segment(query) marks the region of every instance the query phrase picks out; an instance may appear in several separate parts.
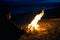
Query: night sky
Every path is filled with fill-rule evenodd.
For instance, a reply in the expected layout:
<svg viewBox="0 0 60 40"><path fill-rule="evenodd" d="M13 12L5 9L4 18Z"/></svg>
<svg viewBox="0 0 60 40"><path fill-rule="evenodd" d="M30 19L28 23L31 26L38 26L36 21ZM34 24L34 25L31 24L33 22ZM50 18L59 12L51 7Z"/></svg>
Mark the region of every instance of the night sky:
<svg viewBox="0 0 60 40"><path fill-rule="evenodd" d="M4 13L6 10L7 12L9 11L9 13L11 13L13 16L15 21L18 19L18 20L22 20L23 21L23 20L26 20L27 21L27 17L30 17L31 16L31 19L33 16L39 13L40 13L43 8L45 10L45 15L44 16L43 19L46 19L46 18L60 18L60 0L0 0L0 10L3 10ZM30 18L28 18L29 20ZM7 11L7 10L9 10ZM22 16L21 16L22 15Z"/></svg>
<svg viewBox="0 0 60 40"><path fill-rule="evenodd" d="M52 9L60 7L59 3L60 5L60 0L3 0L5 1L1 0L0 1L0 3L2 7L6 7L6 9L9 5L11 11L13 11L10 13L15 14L21 13L19 14L27 12L36 11L37 10L38 11L43 9L47 10L48 9Z"/></svg>

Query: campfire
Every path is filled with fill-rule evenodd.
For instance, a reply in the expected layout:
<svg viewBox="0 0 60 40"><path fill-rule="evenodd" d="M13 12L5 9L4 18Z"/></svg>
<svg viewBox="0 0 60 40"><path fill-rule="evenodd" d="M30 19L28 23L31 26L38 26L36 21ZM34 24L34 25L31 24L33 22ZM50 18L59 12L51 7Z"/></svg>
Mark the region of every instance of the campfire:
<svg viewBox="0 0 60 40"><path fill-rule="evenodd" d="M38 23L39 19L40 21L41 19L42 18L44 14L44 10L43 9L41 13L36 15L34 19L32 20L30 24L28 24L27 30L28 28L27 32L30 32L39 31L42 30L40 29L45 30L44 28L40 28L40 25Z"/></svg>
<svg viewBox="0 0 60 40"><path fill-rule="evenodd" d="M52 28L50 23L48 23L40 19L42 18L44 14L44 10L42 10L40 14L37 14L34 18L29 24L22 27L21 29L23 29L28 33L37 34L41 35L39 34L48 34L47 30L51 28Z"/></svg>
<svg viewBox="0 0 60 40"><path fill-rule="evenodd" d="M28 23L22 26L21 29L24 29L26 32L24 35L23 34L19 40L48 40L51 39L49 40L55 39L58 34L59 34L60 28L60 23L59 25L60 21L60 20L56 19L40 19L42 18L44 14L44 10L42 10L41 13L36 15L32 21L28 24Z"/></svg>

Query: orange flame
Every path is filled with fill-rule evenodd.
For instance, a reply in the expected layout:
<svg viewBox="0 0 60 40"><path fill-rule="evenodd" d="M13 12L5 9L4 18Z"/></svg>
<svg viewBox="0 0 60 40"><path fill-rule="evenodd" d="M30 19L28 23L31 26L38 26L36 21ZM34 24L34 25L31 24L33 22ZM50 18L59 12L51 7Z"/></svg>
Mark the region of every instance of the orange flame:
<svg viewBox="0 0 60 40"><path fill-rule="evenodd" d="M37 24L40 19L41 21L41 19L44 14L44 10L41 10L43 11L39 14L37 14L30 24L28 26L28 30L32 32L35 30L37 30L38 32L39 28L39 25Z"/></svg>

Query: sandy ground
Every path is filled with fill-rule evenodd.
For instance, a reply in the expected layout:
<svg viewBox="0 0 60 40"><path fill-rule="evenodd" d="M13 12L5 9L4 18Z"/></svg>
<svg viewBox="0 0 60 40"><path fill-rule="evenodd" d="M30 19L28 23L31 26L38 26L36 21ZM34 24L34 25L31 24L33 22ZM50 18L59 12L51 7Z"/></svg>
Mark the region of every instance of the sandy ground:
<svg viewBox="0 0 60 40"><path fill-rule="evenodd" d="M58 18L56 19L49 19L41 20L37 23L39 24L41 28L45 28L46 30L41 29L39 32L27 33L21 36L22 37L18 39L21 40L60 40L60 19ZM25 30L26 25L24 28Z"/></svg>

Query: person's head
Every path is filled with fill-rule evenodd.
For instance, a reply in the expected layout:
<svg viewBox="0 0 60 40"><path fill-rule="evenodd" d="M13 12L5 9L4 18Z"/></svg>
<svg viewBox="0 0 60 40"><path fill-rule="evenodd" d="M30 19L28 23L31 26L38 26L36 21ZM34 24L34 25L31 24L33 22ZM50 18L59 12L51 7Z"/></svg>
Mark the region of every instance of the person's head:
<svg viewBox="0 0 60 40"><path fill-rule="evenodd" d="M7 13L6 16L7 21L8 20L12 18L12 17L10 13Z"/></svg>
<svg viewBox="0 0 60 40"><path fill-rule="evenodd" d="M5 21L10 19L11 18L10 9L9 7L2 7L0 10L1 10L0 13L0 20L1 22L5 22Z"/></svg>

